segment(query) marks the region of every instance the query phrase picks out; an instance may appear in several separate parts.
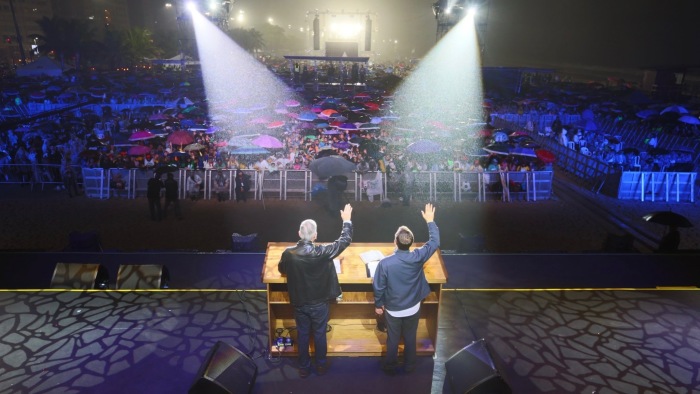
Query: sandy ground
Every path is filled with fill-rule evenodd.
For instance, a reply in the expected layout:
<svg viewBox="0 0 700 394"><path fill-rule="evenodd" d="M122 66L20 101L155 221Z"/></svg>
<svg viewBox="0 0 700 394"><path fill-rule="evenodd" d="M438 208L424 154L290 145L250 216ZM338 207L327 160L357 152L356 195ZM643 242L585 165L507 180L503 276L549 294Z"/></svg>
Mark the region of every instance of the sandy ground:
<svg viewBox="0 0 700 394"><path fill-rule="evenodd" d="M263 250L267 242L296 242L298 223L307 218L315 219L319 226L319 241L332 241L340 233L340 213L329 214L318 201L266 199L262 201L249 200L245 202L206 200L180 200L184 219L178 221L172 213L162 222L151 221L146 199L94 199L83 196L70 198L65 191L31 189L26 186L1 185L0 190L0 250L62 250L68 246L70 232L98 232L104 250L131 252L138 251L187 250L205 252L232 251L232 234L258 234L257 250ZM601 219L601 213L586 209L556 194L552 200L533 202L437 202L436 221L441 231L441 248L445 251L459 250L461 235L482 237L486 251L497 253L544 252L585 252L601 250L609 234L622 235L626 230ZM394 232L399 225L407 225L414 231L417 241L425 241L428 231L420 214L425 202L415 201L407 208L396 202L389 208L380 207L379 202L353 202L354 242L392 242ZM700 210L695 203L660 203L623 201L603 196L594 196L597 202L623 217L627 223L657 239L663 235L666 227L643 221L640 216L650 211L671 210L687 216L696 227L681 230L681 249L700 249Z"/></svg>

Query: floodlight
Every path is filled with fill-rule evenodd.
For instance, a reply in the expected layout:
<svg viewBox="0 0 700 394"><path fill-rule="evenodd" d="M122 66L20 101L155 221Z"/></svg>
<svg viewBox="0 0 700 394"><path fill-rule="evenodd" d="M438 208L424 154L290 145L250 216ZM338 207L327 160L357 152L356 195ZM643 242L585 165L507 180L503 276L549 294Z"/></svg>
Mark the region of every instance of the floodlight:
<svg viewBox="0 0 700 394"><path fill-rule="evenodd" d="M186 3L186 9L190 11L190 12L194 12L197 11L197 6L195 2L191 1Z"/></svg>

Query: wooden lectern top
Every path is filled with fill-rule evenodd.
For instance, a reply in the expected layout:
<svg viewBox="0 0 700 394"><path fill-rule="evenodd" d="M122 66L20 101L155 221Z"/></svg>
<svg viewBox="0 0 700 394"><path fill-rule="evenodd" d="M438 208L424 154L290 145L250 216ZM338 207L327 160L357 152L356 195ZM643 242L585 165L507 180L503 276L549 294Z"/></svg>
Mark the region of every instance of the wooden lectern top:
<svg viewBox="0 0 700 394"><path fill-rule="evenodd" d="M393 243L352 243L338 258L341 262L341 273L337 274L340 284L361 283L372 283L372 279L368 277L365 263L360 259L360 254L369 251L378 250L385 256L393 254L395 247ZM284 250L289 247L297 244L293 243L270 242L268 245L264 264L262 272L262 283L286 283L286 278L279 273L277 266ZM442 284L447 282L447 274L439 248L424 265L424 271L428 283ZM416 243L413 247L420 247L423 243Z"/></svg>

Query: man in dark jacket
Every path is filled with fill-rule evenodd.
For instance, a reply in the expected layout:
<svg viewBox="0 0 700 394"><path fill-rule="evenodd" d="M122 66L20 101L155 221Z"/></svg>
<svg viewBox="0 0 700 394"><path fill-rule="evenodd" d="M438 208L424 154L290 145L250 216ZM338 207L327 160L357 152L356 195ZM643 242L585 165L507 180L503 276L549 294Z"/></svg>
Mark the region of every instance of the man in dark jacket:
<svg viewBox="0 0 700 394"><path fill-rule="evenodd" d="M165 203L163 211L163 218L167 217L167 211L170 204L173 204L175 215L178 220L182 220L182 216L179 203L179 191L178 182L174 178L172 173L168 171L166 181L164 182L165 194Z"/></svg>
<svg viewBox="0 0 700 394"><path fill-rule="evenodd" d="M382 369L389 374L394 374L398 365L398 348L400 337L404 339L404 368L405 372L411 372L415 369L417 340L417 331L420 315L420 305L423 299L431 292L423 270L424 264L439 247L439 230L434 221L435 208L429 202L421 213L428 226L429 234L429 240L422 247L409 251L414 239L412 231L404 226L399 227L395 235L395 253L382 259L377 267L373 280L373 284L375 303L375 312L379 315L384 315L386 319L387 332L386 355L382 363Z"/></svg>
<svg viewBox="0 0 700 394"><path fill-rule="evenodd" d="M300 377L305 378L310 375L311 363L309 352L310 335L313 333L315 349L315 368L318 375L324 375L328 369L327 356L327 343L326 332L330 310L329 303L341 295L337 274L332 260L340 254L350 245L352 236L351 207L348 203L340 213L343 223L341 235L336 241L328 244L313 244L317 236L317 226L314 220L306 220L301 223L298 234L300 238L296 246L287 248L282 254L278 267L280 273L287 276L287 284L290 301L293 306L297 332L299 371Z"/></svg>
<svg viewBox="0 0 700 394"><path fill-rule="evenodd" d="M147 197L152 221L160 221L162 217L161 196L161 189L164 188L164 185L160 178L160 174L154 171L154 176L150 178L147 184Z"/></svg>

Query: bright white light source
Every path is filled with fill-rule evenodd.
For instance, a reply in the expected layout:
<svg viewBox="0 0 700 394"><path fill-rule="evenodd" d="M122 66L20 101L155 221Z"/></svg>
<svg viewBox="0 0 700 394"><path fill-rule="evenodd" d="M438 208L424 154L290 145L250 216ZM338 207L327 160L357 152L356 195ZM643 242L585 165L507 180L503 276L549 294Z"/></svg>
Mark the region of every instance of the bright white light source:
<svg viewBox="0 0 700 394"><path fill-rule="evenodd" d="M191 12L193 12L197 10L197 6L196 3L192 2L188 2L186 5L186 9L190 11Z"/></svg>

